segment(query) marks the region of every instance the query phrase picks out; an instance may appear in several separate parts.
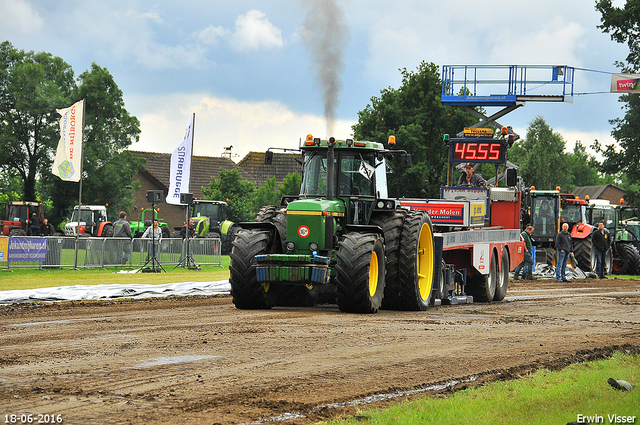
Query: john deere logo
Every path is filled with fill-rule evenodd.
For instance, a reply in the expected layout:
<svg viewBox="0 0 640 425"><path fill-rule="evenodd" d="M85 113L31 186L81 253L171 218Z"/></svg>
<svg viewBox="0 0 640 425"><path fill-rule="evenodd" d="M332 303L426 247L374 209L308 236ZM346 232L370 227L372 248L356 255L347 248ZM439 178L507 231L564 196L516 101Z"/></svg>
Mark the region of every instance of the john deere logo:
<svg viewBox="0 0 640 425"><path fill-rule="evenodd" d="M310 232L310 231L309 227L302 225L304 226L300 226L298 230L298 233L300 237L305 238L309 236Z"/></svg>

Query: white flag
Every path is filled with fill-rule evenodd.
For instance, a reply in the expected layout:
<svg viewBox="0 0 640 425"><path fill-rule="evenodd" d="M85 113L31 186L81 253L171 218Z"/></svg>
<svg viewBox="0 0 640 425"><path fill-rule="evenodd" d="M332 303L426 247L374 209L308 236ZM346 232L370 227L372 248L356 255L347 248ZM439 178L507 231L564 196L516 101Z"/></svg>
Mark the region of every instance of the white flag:
<svg viewBox="0 0 640 425"><path fill-rule="evenodd" d="M189 193L190 170L192 153L193 133L194 116L193 114L186 128L184 139L173 152L171 156L170 173L170 181L168 193L165 201L170 204L181 205L180 200L180 193Z"/></svg>
<svg viewBox="0 0 640 425"><path fill-rule="evenodd" d="M63 109L58 109L57 112L62 116L60 120L60 139L58 144L56 156L52 166L52 173L60 178L64 181L72 181L76 182L80 181L82 169L83 129L83 125L84 99L67 108Z"/></svg>

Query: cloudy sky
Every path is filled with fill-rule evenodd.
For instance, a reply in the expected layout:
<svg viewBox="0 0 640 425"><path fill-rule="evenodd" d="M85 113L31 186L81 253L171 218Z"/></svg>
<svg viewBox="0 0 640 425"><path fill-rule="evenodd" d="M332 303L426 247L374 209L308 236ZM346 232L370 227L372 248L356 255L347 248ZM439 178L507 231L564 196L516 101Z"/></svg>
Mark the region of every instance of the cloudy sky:
<svg viewBox="0 0 640 425"><path fill-rule="evenodd" d="M49 52L66 60L78 75L91 67L92 61L108 69L123 92L127 110L141 121L141 140L130 149L169 153L180 143L191 114L196 113L194 155L218 156L230 145L236 161L250 151L276 147L295 148L304 135L348 137L359 113L383 88L400 86L400 68L415 70L422 60L441 65L566 65L578 68L575 75L574 93L589 93L575 96L573 103L529 103L499 120L524 136L529 122L539 115L572 146L578 139L588 146L596 139L612 144L610 119L623 115L616 95L607 93L615 61L625 59L628 50L597 29L601 17L590 0L551 1L475 0L336 0L339 6L329 22L316 12L319 3L328 4L335 0L224 1L217 0L157 1L129 0L0 0L0 40L9 40L17 49ZM335 101L330 102L337 119L332 131L326 129L324 93L319 82L321 57L313 53L314 39L325 27L340 28L329 33L338 48L330 60L339 75ZM622 0L614 0L615 5L622 6Z"/></svg>

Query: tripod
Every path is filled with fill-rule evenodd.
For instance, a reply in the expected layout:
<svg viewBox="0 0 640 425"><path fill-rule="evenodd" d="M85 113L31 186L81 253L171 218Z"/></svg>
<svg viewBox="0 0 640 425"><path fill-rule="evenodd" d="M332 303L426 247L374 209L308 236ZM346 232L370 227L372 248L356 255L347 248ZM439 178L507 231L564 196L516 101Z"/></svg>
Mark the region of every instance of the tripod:
<svg viewBox="0 0 640 425"><path fill-rule="evenodd" d="M197 266L193 258L190 247L191 232L189 212L190 212L190 203L186 207L185 223L186 229L185 247L186 253L180 261L174 268L181 267L186 268L190 270L201 270L201 268Z"/></svg>
<svg viewBox="0 0 640 425"><path fill-rule="evenodd" d="M154 225L156 220L155 217L155 203L152 203L152 210L154 215L152 219L151 228L152 238L151 251L151 255L139 271L143 272L160 273L161 270L167 273L157 259L156 254L155 230ZM150 263L151 263L151 267L145 267ZM144 216L143 221L144 223Z"/></svg>

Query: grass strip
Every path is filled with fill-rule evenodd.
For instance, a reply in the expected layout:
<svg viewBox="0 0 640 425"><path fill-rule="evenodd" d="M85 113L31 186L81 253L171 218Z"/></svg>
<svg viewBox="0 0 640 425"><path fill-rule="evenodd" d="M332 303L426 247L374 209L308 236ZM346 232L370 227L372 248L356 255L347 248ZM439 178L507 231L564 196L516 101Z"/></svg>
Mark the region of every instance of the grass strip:
<svg viewBox="0 0 640 425"><path fill-rule="evenodd" d="M636 386L629 392L613 389L607 382L608 378L622 379L636 385L640 384L640 356L636 354L628 355L616 352L609 359L573 364L559 371L541 369L520 380L493 382L481 387L463 390L446 397L423 397L400 403L384 409L362 409L357 416L322 423L336 425L358 424L393 425L433 425L484 424L499 425L526 424L530 425L565 424L573 422L610 424L619 423L640 423L640 389Z"/></svg>

